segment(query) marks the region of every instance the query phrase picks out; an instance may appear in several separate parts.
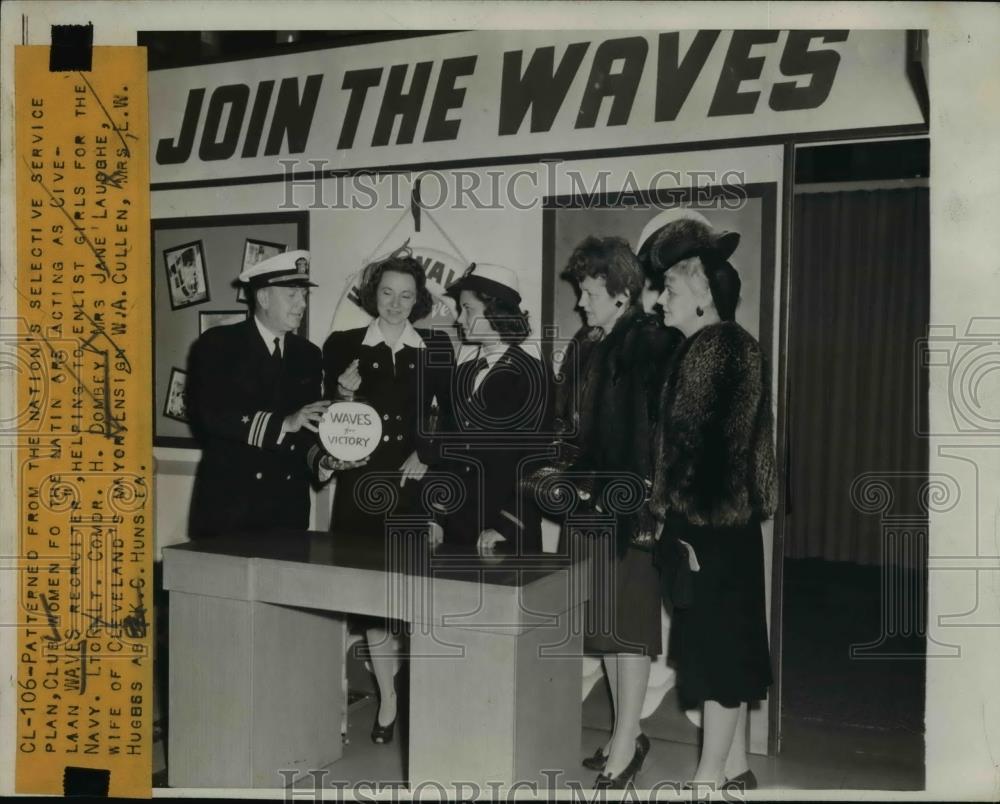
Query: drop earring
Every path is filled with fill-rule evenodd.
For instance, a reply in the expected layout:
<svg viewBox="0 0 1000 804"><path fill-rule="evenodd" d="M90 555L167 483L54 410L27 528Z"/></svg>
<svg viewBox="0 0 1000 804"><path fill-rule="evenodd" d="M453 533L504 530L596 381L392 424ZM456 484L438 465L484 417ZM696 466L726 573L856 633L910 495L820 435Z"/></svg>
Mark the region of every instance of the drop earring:
<svg viewBox="0 0 1000 804"><path fill-rule="evenodd" d="M696 314L699 318L700 317L704 315L704 310L699 306L697 307L696 308Z"/></svg>

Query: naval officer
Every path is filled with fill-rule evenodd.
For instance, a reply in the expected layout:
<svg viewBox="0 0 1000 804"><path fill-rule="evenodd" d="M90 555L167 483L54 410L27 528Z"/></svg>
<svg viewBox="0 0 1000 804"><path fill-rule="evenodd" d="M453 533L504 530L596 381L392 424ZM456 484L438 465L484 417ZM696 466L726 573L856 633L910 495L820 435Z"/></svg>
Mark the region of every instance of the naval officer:
<svg viewBox="0 0 1000 804"><path fill-rule="evenodd" d="M189 535L193 539L274 529L307 529L310 510L310 473L306 454L319 448L316 435L317 423L330 402L321 401L322 360L319 348L296 333L306 309L308 289L316 286L309 279L309 252L300 250L276 255L245 270L238 279L246 285L251 314L248 321L209 329L194 342L189 357L189 401L194 432L204 450L196 474L189 519Z"/></svg>

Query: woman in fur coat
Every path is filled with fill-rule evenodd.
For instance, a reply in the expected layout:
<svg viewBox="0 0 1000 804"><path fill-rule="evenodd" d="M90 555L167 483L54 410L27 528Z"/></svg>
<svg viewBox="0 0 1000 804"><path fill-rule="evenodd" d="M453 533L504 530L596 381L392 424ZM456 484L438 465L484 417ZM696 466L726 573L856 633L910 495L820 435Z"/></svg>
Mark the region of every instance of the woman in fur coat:
<svg viewBox="0 0 1000 804"><path fill-rule="evenodd" d="M666 325L678 328L685 336L662 393L657 438L656 472L650 508L663 525L658 551L666 578L686 559L692 587L686 607L674 607L669 656L677 663L679 695L686 704L704 703L702 752L694 780L756 787L746 754L745 729L748 702L763 699L772 680L765 618L764 569L761 524L775 509L776 479L769 380L764 357L756 340L734 320L741 285L738 273L717 250L707 248L659 262L653 254L653 268L665 266L663 292L659 299Z"/></svg>
<svg viewBox="0 0 1000 804"><path fill-rule="evenodd" d="M637 490L636 500L646 498L645 480L652 477L652 424L669 355L682 338L679 332L663 329L656 317L645 313L639 300L645 277L628 243L618 237L588 237L574 249L563 276L575 285L586 324L568 345L557 388L556 415L567 440L578 452L570 476L591 505L601 505L607 485L629 481ZM649 741L640 731L639 719L650 668L650 657L662 653L659 580L652 553L656 521L629 513L616 516L607 536L587 540L594 576L586 612L585 650L602 656L615 708L612 739L584 762L585 767L602 771L596 787L621 788L636 775L649 749ZM644 528L649 541L647 551L634 546Z"/></svg>

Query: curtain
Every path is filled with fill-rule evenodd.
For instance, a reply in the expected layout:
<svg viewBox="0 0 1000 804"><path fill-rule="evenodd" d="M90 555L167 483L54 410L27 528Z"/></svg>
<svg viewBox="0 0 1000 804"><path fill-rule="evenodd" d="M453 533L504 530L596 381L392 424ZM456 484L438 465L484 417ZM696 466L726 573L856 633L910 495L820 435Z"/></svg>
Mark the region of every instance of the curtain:
<svg viewBox="0 0 1000 804"><path fill-rule="evenodd" d="M918 367L917 344L926 333L929 319L929 199L926 187L888 190L798 194L794 205L788 348L789 416L787 477L789 496L786 524L785 556L874 564L883 562L883 542L890 543L890 563L921 561L912 551L913 544L926 544L926 515L920 499L928 468L927 440L921 437L927 387L925 372ZM909 535L922 529L923 535L911 542ZM907 547L897 540L904 533Z"/></svg>

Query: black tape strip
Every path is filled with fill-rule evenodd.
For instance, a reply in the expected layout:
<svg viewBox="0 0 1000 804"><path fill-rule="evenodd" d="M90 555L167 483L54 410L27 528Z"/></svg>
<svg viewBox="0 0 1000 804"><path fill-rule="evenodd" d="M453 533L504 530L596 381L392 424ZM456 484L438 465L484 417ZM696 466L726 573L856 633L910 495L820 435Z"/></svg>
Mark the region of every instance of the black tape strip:
<svg viewBox="0 0 1000 804"><path fill-rule="evenodd" d="M51 25L51 41L49 71L92 71L93 26L91 22L86 25Z"/></svg>
<svg viewBox="0 0 1000 804"><path fill-rule="evenodd" d="M107 798L109 793L110 775L110 770L66 766L64 770L63 783L63 795L67 797L79 797L83 796Z"/></svg>

